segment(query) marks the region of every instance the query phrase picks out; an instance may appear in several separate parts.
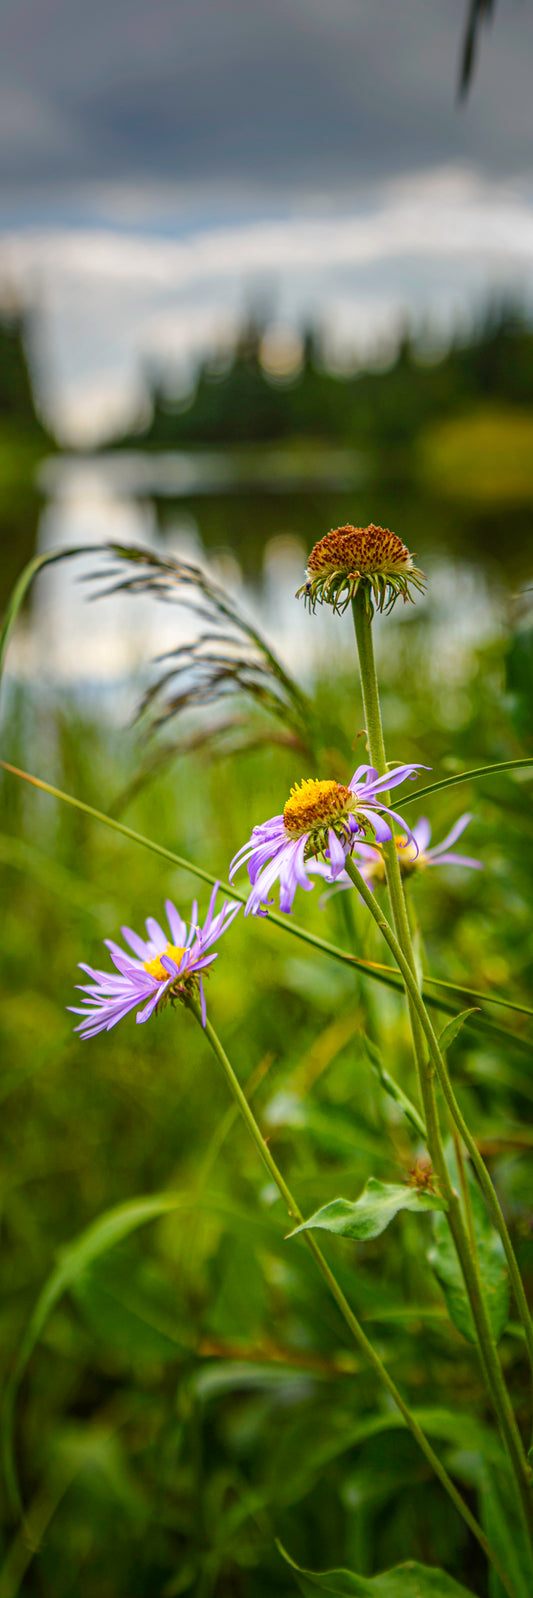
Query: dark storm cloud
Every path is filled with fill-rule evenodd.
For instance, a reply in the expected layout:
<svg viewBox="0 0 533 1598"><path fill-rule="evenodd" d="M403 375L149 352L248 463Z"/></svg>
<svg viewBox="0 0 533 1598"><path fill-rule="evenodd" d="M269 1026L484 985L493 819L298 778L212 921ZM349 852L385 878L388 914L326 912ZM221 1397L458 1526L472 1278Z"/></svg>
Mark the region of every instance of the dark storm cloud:
<svg viewBox="0 0 533 1598"><path fill-rule="evenodd" d="M425 166L468 161L493 173L521 172L531 167L530 73L533 50L533 11L501 0L492 31L484 38L479 72L468 106L458 111L454 97L464 0L327 0L269 0L268 5L252 0L3 0L0 81L0 180L6 186L72 182L193 181L340 191L356 181Z"/></svg>

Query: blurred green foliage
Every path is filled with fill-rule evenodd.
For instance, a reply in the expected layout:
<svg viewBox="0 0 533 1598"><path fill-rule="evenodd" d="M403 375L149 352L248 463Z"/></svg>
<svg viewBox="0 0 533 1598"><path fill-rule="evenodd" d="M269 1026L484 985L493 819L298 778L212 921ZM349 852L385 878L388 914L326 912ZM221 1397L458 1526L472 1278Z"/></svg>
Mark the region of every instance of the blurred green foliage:
<svg viewBox="0 0 533 1598"><path fill-rule="evenodd" d="M129 1019L111 1033L81 1044L65 1007L74 1000L77 961L108 964L101 940L161 912L167 894L186 912L195 881L7 776L1 786L2 1140L1 1346L4 1381L12 1368L41 1290L76 1238L111 1208L163 1192L177 1194L176 1205L124 1234L107 1252L74 1251L28 1364L15 1410L16 1454L28 1520L28 1541L6 1510L0 1594L43 1598L173 1598L290 1598L295 1578L275 1548L276 1535L305 1571L347 1566L364 1577L407 1559L445 1568L480 1598L502 1598L497 1580L488 1581L478 1549L362 1361L300 1238L287 1241L288 1221L229 1102L199 1028L177 1007L142 1028ZM208 1009L305 1215L339 1196L355 1201L369 1176L401 1184L420 1150L417 1133L380 1081L364 1039L367 1035L411 1099L416 1097L404 1005L392 992L306 951L281 930L237 917L208 983ZM474 1350L453 1324L426 1256L435 1242L434 1218L403 1213L367 1244L327 1237L326 1250L350 1300L458 1483L490 1529L508 1570L520 1562L519 1529L505 1524L506 1480ZM522 777L503 776L436 796L428 805L436 842L463 809L474 809L467 847L486 862L484 872L429 870L414 881L412 897L432 973L527 1003L532 969L533 834L529 785ZM531 658L519 631L464 655L460 684L437 667L431 608L381 630L384 710L389 758L425 761L438 774L530 753L525 715ZM134 799L127 822L221 875L254 823L279 810L296 776L293 751L266 743L231 760L188 753ZM533 1273L531 1078L527 1020L485 1007L512 1035L488 1038L465 1025L449 1050L456 1089L498 1185L526 1279ZM106 810L137 770L135 738L64 698L39 697L13 691L5 756ZM354 675L317 684L317 710L332 771L341 779L365 753L351 750L363 718ZM341 894L321 910L319 887L297 903L298 920L373 960L384 956L356 895ZM527 1425L528 1402L521 1330L510 1321L500 1346L521 1426Z"/></svg>

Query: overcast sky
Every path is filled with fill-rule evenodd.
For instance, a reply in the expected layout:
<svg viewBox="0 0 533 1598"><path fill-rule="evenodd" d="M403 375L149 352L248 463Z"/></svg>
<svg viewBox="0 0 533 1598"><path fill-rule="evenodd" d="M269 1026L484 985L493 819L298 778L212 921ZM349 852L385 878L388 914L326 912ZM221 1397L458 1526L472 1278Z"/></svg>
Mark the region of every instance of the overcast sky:
<svg viewBox="0 0 533 1598"><path fill-rule="evenodd" d="M533 9L525 0L499 0L492 27L484 31L476 75L467 105L457 106L455 89L467 0L260 0L2 0L0 64L0 266L43 306L43 347L47 353L46 394L63 429L88 435L131 404L140 357L160 350L190 356L235 316L244 298L261 289L276 300L278 316L313 315L341 335L364 338L397 321L403 307L445 322L467 304L504 282L525 295L531 293L533 258L533 138L531 104Z"/></svg>

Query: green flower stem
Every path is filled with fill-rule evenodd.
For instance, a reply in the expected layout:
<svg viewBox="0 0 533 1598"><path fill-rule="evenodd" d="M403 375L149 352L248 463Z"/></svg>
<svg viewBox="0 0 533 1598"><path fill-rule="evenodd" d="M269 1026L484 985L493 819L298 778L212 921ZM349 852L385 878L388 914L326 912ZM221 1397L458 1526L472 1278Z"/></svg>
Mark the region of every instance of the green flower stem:
<svg viewBox="0 0 533 1598"><path fill-rule="evenodd" d="M459 1199L453 1187L442 1151L442 1143L436 1109L432 1078L435 1070L448 1102L444 1083L448 1081L437 1039L426 1011L412 970L392 929L352 858L346 858L346 870L372 915L390 949L403 976L407 993L429 1047L430 1061L425 1063L420 1074L420 1084L426 1120L428 1149L448 1205L448 1221L457 1252L476 1329L481 1357L492 1402L517 1483L533 1546L533 1507L530 1472L503 1377L486 1310L481 1281L472 1257Z"/></svg>
<svg viewBox="0 0 533 1598"><path fill-rule="evenodd" d="M463 1207L468 1233L472 1255L479 1270L479 1258L470 1188L465 1165L462 1143L455 1125L449 1116L463 1203Z"/></svg>
<svg viewBox="0 0 533 1598"><path fill-rule="evenodd" d="M356 1342L400 1412L423 1453L460 1514L494 1566L505 1589L511 1598L517 1598L513 1588L485 1534L463 1499L415 1417L412 1413L357 1319L315 1239L310 1233L304 1233L306 1243L334 1299ZM291 1221L301 1225L304 1218L270 1151L226 1053L211 1023L206 1020L205 1035L221 1067L227 1083L261 1159L284 1201ZM202 1025L200 1007L192 994L184 1001L198 1022Z"/></svg>
<svg viewBox="0 0 533 1598"><path fill-rule="evenodd" d="M533 1323L520 1272L507 1226L494 1185L474 1138L465 1120L455 1095L445 1060L442 1054L439 1081L454 1123L469 1154L493 1222L500 1236L505 1254L516 1305L524 1330L531 1368L533 1374Z"/></svg>
<svg viewBox="0 0 533 1598"><path fill-rule="evenodd" d="M531 1369L533 1375L533 1324L520 1272L504 1216L492 1180L456 1100L445 1060L439 1052L438 1072L441 1087L455 1124L469 1153L494 1224L502 1241L518 1312L524 1328ZM372 618L366 606L364 593L360 592L353 604L354 623L359 657L361 682L371 761L380 774L386 774L387 767L372 635ZM391 839L383 848L390 899L398 941L416 978L409 924L395 841ZM420 1027L415 1023L413 1037L419 1070L421 1093L425 1104L423 1054L420 1056ZM429 1117L428 1136L434 1118ZM435 784L429 792L446 784Z"/></svg>

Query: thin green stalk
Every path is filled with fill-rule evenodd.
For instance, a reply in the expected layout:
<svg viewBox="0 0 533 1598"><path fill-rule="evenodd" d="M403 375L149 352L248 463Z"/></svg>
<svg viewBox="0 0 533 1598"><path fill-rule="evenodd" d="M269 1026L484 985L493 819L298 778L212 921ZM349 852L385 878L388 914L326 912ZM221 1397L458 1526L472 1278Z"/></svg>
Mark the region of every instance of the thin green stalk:
<svg viewBox="0 0 533 1598"><path fill-rule="evenodd" d="M490 1394L517 1483L527 1523L533 1544L533 1506L530 1483L530 1473L512 1408L503 1378L486 1311L482 1288L471 1255L458 1197L451 1183L446 1163L441 1156L442 1143L436 1114L434 1092L428 1093L434 1068L444 1091L443 1063L437 1040L416 983L416 979L392 929L352 858L347 856L346 869L359 893L364 900L394 956L403 977L408 996L429 1045L430 1060L421 1073L421 1086L428 1138L428 1147L448 1205L448 1220L458 1255L477 1333L482 1361L488 1378Z"/></svg>
<svg viewBox="0 0 533 1598"><path fill-rule="evenodd" d="M441 1088L455 1125L469 1154L493 1222L500 1236L505 1254L516 1305L524 1330L531 1367L533 1374L533 1323L520 1272L507 1226L494 1185L474 1138L464 1118L454 1092L445 1059L441 1056L439 1079Z"/></svg>
<svg viewBox="0 0 533 1598"><path fill-rule="evenodd" d="M37 555L26 565L16 582L10 596L0 632L0 682L2 674L7 646L11 630L22 607L27 593L36 575L46 566L74 556L92 554L107 547L106 545L85 545L62 548Z"/></svg>
<svg viewBox="0 0 533 1598"><path fill-rule="evenodd" d="M472 1203L469 1183L465 1165L461 1140L454 1123L451 1123L451 1128L463 1204L465 1218L472 1254L479 1269L479 1258Z"/></svg>
<svg viewBox="0 0 533 1598"><path fill-rule="evenodd" d="M356 1342L400 1412L426 1458L460 1514L494 1566L510 1598L516 1598L509 1580L482 1529L464 1501L388 1372L383 1362L363 1330L318 1245L311 1234L305 1233L305 1240L334 1299ZM205 1034L218 1061L250 1135L262 1161L285 1203L291 1221L301 1224L304 1218L265 1140L227 1055L211 1023L206 1020ZM186 1002L198 1023L202 1024L200 1008L196 1000L190 995Z"/></svg>
<svg viewBox="0 0 533 1598"><path fill-rule="evenodd" d="M531 1368L533 1375L533 1323L518 1265L503 1213L489 1173L455 1098L446 1063L437 1046L438 1059L436 1063L440 1084L453 1119L470 1155L490 1213L503 1245L518 1312L524 1328ZM353 605L354 624L359 657L361 682L371 760L380 774L386 774L387 766L372 635L372 618L366 607L364 594L361 589ZM416 979L407 911L395 841L391 839L384 849L390 898L398 941ZM424 1099L424 1058L420 1056L420 1025L414 1024L413 1037L421 1079L421 1092ZM431 791L446 784L435 784ZM422 1007L424 1016L428 1012Z"/></svg>
<svg viewBox="0 0 533 1598"><path fill-rule="evenodd" d="M533 756L493 764L458 773L430 784L413 794L409 794L402 802L403 804L418 801L446 788L483 777L514 770L533 768Z"/></svg>

